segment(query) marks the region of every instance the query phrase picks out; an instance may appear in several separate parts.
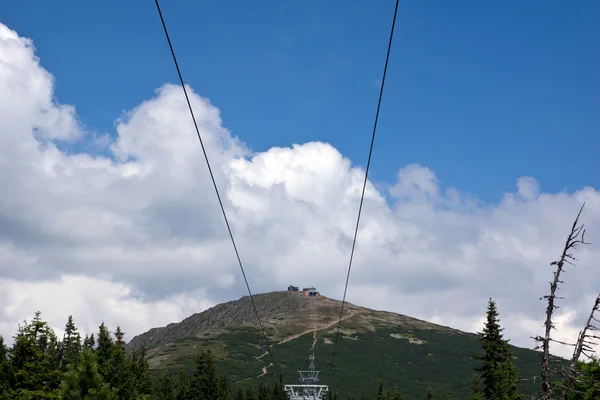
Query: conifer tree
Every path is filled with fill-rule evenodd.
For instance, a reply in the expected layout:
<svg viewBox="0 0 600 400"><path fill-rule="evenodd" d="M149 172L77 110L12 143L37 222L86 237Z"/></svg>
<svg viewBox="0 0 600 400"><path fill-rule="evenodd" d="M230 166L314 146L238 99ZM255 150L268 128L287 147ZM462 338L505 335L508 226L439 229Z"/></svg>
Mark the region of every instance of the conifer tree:
<svg viewBox="0 0 600 400"><path fill-rule="evenodd" d="M83 343L83 347L90 350L95 350L95 340L93 332L89 337L86 333L86 335Z"/></svg>
<svg viewBox="0 0 600 400"><path fill-rule="evenodd" d="M89 400L117 400L118 396L116 390L110 388L109 384L104 381L98 370L95 354L89 349L84 349L80 355L79 362L75 363L70 363L61 385L62 400L78 400L82 399Z"/></svg>
<svg viewBox="0 0 600 400"><path fill-rule="evenodd" d="M258 391L258 400L272 400L271 395L268 389L265 385L261 383L259 386Z"/></svg>
<svg viewBox="0 0 600 400"><path fill-rule="evenodd" d="M14 339L14 343L10 351L10 360L14 378L13 394L14 398L28 398L51 399L58 398L58 388L60 384L61 375L57 368L57 343L55 334L41 318L39 310L30 324L24 321L24 325L20 326Z"/></svg>
<svg viewBox="0 0 600 400"><path fill-rule="evenodd" d="M284 386L283 379L281 375L279 375L279 377L278 382L274 384L272 392L272 396L273 400L287 400L288 398L285 392Z"/></svg>
<svg viewBox="0 0 600 400"><path fill-rule="evenodd" d="M175 384L171 373L168 371L163 372L158 379L156 388L153 399L156 400L177 400L177 392Z"/></svg>
<svg viewBox="0 0 600 400"><path fill-rule="evenodd" d="M10 395L12 383L13 382L12 369L8 357L8 349L4 342L3 338L0 334L0 400L7 400L11 398Z"/></svg>
<svg viewBox="0 0 600 400"><path fill-rule="evenodd" d="M96 352L99 371L106 381L110 383L113 374L111 364L114 345L112 338L108 329L103 322L99 328Z"/></svg>
<svg viewBox="0 0 600 400"><path fill-rule="evenodd" d="M246 400L257 400L256 396L252 387L251 387L247 389L246 394Z"/></svg>
<svg viewBox="0 0 600 400"><path fill-rule="evenodd" d="M138 389L137 373L139 372L139 362L135 352L128 359L125 348L124 333L118 326L114 334L115 339L110 354L110 374L107 378L108 383L114 388L117 389L120 400L135 400L139 394Z"/></svg>
<svg viewBox="0 0 600 400"><path fill-rule="evenodd" d="M69 316L65 327L65 331L61 348L61 356L60 365L62 371L66 371L69 364L74 364L79 362L79 358L82 348L80 335L74 323L72 316Z"/></svg>
<svg viewBox="0 0 600 400"><path fill-rule="evenodd" d="M229 381L229 380L226 375L219 375L217 381L218 379L218 383L220 398L222 400L232 400L232 396L231 387Z"/></svg>
<svg viewBox="0 0 600 400"><path fill-rule="evenodd" d="M176 387L176 400L185 400L192 399L191 394L191 384L189 376L182 370L180 373L178 381Z"/></svg>
<svg viewBox="0 0 600 400"><path fill-rule="evenodd" d="M191 382L191 394L194 399L203 400L228 400L230 396L226 389L226 382L219 376L210 350L204 350L195 360L196 365Z"/></svg>
<svg viewBox="0 0 600 400"><path fill-rule="evenodd" d="M150 372L150 366L146 357L146 351L145 347L142 347L139 352L132 352L130 363L134 371L135 378L136 384L136 392L143 395L149 395L152 391L152 382Z"/></svg>
<svg viewBox="0 0 600 400"><path fill-rule="evenodd" d="M123 348L125 345L124 337L125 333L121 330L120 326L117 326L117 328L115 332L115 344L120 347Z"/></svg>
<svg viewBox="0 0 600 400"><path fill-rule="evenodd" d="M238 388L235 394L234 399L235 400L245 400L245 398L243 390L240 388Z"/></svg>
<svg viewBox="0 0 600 400"><path fill-rule="evenodd" d="M483 332L478 333L480 342L484 351L484 355L474 357L478 360L483 361L483 366L476 370L481 373L483 382L482 397L487 400L513 400L522 399L522 396L517 393L519 379L518 372L512 362L512 356L509 350L508 341L503 339L502 333L503 329L500 327L498 315L495 302L489 298L487 314L487 320Z"/></svg>

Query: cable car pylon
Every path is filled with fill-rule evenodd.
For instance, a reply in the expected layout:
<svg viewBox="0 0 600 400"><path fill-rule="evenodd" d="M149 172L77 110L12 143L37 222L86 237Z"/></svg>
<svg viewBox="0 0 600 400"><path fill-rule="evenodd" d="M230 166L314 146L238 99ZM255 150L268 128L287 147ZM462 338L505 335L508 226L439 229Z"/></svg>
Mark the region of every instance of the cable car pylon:
<svg viewBox="0 0 600 400"><path fill-rule="evenodd" d="M319 380L319 371L315 370L314 359L315 361L314 353L311 353L309 360L309 370L299 371L299 384L289 385L285 385L284 388L287 395L290 400L323 400L328 392L329 390L328 385L322 385L318 384Z"/></svg>

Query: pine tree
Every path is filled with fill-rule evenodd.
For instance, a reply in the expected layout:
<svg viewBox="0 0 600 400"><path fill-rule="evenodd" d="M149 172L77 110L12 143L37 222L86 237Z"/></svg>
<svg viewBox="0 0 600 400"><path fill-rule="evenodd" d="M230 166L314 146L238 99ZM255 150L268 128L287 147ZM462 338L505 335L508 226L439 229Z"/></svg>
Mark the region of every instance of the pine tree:
<svg viewBox="0 0 600 400"><path fill-rule="evenodd" d="M192 399L191 390L191 380L187 374L182 370L180 373L176 388L176 400L188 400Z"/></svg>
<svg viewBox="0 0 600 400"><path fill-rule="evenodd" d="M219 391L219 399L222 400L232 400L231 390L231 386L230 385L229 380L226 375L219 375L217 379Z"/></svg>
<svg viewBox="0 0 600 400"><path fill-rule="evenodd" d="M135 400L139 394L137 390L137 375L140 364L136 353L132 354L128 359L125 349L124 333L118 326L114 334L115 338L110 354L110 374L107 380L110 385L117 390L120 400Z"/></svg>
<svg viewBox="0 0 600 400"><path fill-rule="evenodd" d="M62 400L78 400L82 399L89 400L117 400L118 396L115 390L110 388L109 384L105 383L99 372L95 356L90 349L85 349L81 354L78 363L70 363L61 385Z"/></svg>
<svg viewBox="0 0 600 400"><path fill-rule="evenodd" d="M73 321L72 316L69 316L65 327L65 331L61 348L61 356L60 365L62 371L66 371L69 364L74 364L78 362L81 350L82 350L81 338Z"/></svg>
<svg viewBox="0 0 600 400"><path fill-rule="evenodd" d="M117 328L115 332L115 336L116 342L115 340L116 345L123 348L125 345L124 337L125 333L121 330L120 326L117 326Z"/></svg>
<svg viewBox="0 0 600 400"><path fill-rule="evenodd" d="M246 400L257 400L256 396L252 387L251 387L247 389L246 394Z"/></svg>
<svg viewBox="0 0 600 400"><path fill-rule="evenodd" d="M283 379L281 375L279 375L279 377L278 382L274 384L272 392L272 396L273 400L287 400L288 398L285 391L284 386Z"/></svg>
<svg viewBox="0 0 600 400"><path fill-rule="evenodd" d="M171 373L168 371L163 372L158 379L156 388L153 399L158 400L177 400L177 392L175 384Z"/></svg>
<svg viewBox="0 0 600 400"><path fill-rule="evenodd" d="M112 338L108 329L103 322L99 328L96 352L99 371L105 380L110 383L113 375L112 370L113 368L111 364L114 345Z"/></svg>
<svg viewBox="0 0 600 400"><path fill-rule="evenodd" d="M4 338L0 334L0 400L8 400L12 397L10 395L13 379L12 369L8 357L8 349L4 343Z"/></svg>
<svg viewBox="0 0 600 400"><path fill-rule="evenodd" d="M231 397L226 388L226 381L219 377L210 349L202 352L196 359L196 367L191 382L191 394L194 399L203 400L227 400Z"/></svg>
<svg viewBox="0 0 600 400"><path fill-rule="evenodd" d="M86 335L83 343L83 347L90 350L95 350L95 340L93 332L89 337L88 337L87 333Z"/></svg>
<svg viewBox="0 0 600 400"><path fill-rule="evenodd" d="M14 343L9 353L10 357L11 368L14 373L13 397L18 398L25 398L29 397L43 399L51 399L58 398L58 388L60 384L61 373L57 368L57 342L55 334L41 318L39 310L30 324L24 321L24 325L20 326L14 339Z"/></svg>
<svg viewBox="0 0 600 400"><path fill-rule="evenodd" d="M136 383L136 393L143 395L147 395L151 394L152 390L152 382L150 374L150 366L146 357L146 351L145 347L142 347L139 352L132 352L130 362L134 370L135 377Z"/></svg>
<svg viewBox="0 0 600 400"><path fill-rule="evenodd" d="M259 386L258 391L258 400L272 400L271 395L268 389L265 385L261 383Z"/></svg>
<svg viewBox="0 0 600 400"><path fill-rule="evenodd" d="M243 390L240 388L238 388L235 395L234 400L245 400L245 398Z"/></svg>
<svg viewBox="0 0 600 400"><path fill-rule="evenodd" d="M484 352L484 356L475 356L475 359L483 361L483 366L476 371L481 372L481 377L483 381L482 397L487 400L513 400L522 399L522 396L517 393L519 379L518 372L512 362L512 356L509 350L508 341L504 340L502 334L503 329L500 326L495 302L489 298L487 314L487 320L483 332L478 334ZM475 399L479 397L471 397Z"/></svg>

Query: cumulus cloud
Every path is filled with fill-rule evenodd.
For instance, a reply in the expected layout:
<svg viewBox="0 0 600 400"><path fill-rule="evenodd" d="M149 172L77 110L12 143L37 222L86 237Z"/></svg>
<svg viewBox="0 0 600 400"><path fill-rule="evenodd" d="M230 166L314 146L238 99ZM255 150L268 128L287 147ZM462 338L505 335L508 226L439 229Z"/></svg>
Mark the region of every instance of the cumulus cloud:
<svg viewBox="0 0 600 400"><path fill-rule="evenodd" d="M31 42L0 23L0 153L0 334L11 336L18 322L39 310L59 330L70 313L85 332L92 332L103 320L113 327L120 324L130 337L152 327L174 322L217 303L243 296L245 289L181 89L168 83L158 89L153 97L118 118L114 139L99 138L80 125L74 107L57 103L53 96L53 77L40 66ZM506 333L515 344L532 348L531 336L541 332L545 306L537 299L546 293L552 271L549 262L558 257L573 218L582 202L588 202L583 217L594 243L600 218L600 193L588 186L572 193L544 193L533 177L516 177L515 193L506 193L498 204L486 204L441 183L432 169L413 163L402 168L387 193L369 183L347 299L361 306L389 310L470 331L480 328L488 297L496 299ZM289 284L316 285L326 296L341 298L364 172L328 143L311 142L254 153L224 127L218 108L190 90L192 103L253 291L281 290ZM574 340L599 290L600 272L593 264L600 254L600 246L593 244L578 250L579 266L570 269L561 293L566 299L557 320L563 340ZM103 145L105 152L63 152L61 142ZM555 348L558 354L568 355L571 350Z"/></svg>

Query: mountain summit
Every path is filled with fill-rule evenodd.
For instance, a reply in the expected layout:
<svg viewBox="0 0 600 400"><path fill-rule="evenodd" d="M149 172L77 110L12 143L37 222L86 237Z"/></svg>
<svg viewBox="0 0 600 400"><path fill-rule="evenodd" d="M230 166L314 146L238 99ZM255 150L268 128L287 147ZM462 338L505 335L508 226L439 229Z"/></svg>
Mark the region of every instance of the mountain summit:
<svg viewBox="0 0 600 400"><path fill-rule="evenodd" d="M331 333L337 326L342 302L321 295L307 296L301 291L285 291L259 294L253 296L262 324L270 339L277 342L288 341L306 334L317 333ZM172 323L165 327L155 328L133 338L128 345L131 349L138 349L143 345L149 348L188 338L214 338L233 327L253 327L258 329L259 325L249 296L245 296L237 300L217 305L203 312L194 314L178 323ZM411 327L422 329L435 329L458 333L458 331L402 315L360 307L345 302L342 320L342 328L345 322L352 322L352 332L372 331L376 325Z"/></svg>
<svg viewBox="0 0 600 400"><path fill-rule="evenodd" d="M297 379L297 370L306 368L309 354L315 353L317 366L321 368L321 382L329 385L334 392L358 396L372 393L373 389L363 384L383 378L388 385L394 385L408 398L424 398L429 384L439 393L453 392L454 398L465 398L469 392L473 368L477 365L471 355L481 353L476 335L390 312L374 310L345 303L334 363L331 364L336 330L342 302L321 295L311 296L301 291L283 291L253 295L269 343L266 343L259 327L250 297L245 296L238 300L220 304L165 327L155 328L133 338L127 346L132 349L147 348L149 360L155 372L191 368L196 354L203 348L210 348L216 357L219 368L231 379L233 384L241 386L259 381L271 382L277 379L277 372L281 371L285 382L292 383ZM539 358L533 350L513 348L522 376L534 375L538 371ZM273 361L266 350L267 344L271 346Z"/></svg>

